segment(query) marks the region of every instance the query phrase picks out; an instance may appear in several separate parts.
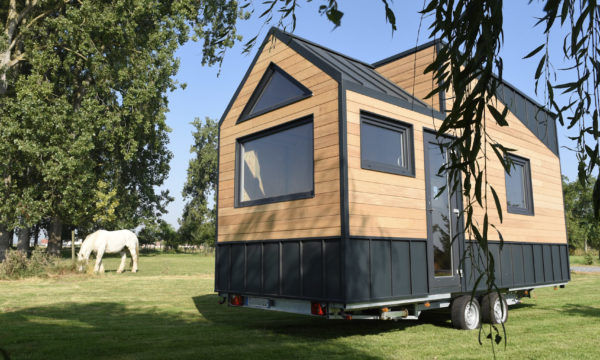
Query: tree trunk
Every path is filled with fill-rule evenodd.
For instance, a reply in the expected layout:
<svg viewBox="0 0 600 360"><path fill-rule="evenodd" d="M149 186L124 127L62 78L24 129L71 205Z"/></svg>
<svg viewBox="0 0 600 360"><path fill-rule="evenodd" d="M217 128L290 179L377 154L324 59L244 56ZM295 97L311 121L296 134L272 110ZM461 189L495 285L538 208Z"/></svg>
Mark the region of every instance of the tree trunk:
<svg viewBox="0 0 600 360"><path fill-rule="evenodd" d="M60 256L60 252L62 243L61 239L62 233L62 220L56 216L51 219L49 235L47 251L50 254Z"/></svg>
<svg viewBox="0 0 600 360"><path fill-rule="evenodd" d="M30 253L30 240L32 231L31 230L33 229L26 227L18 229L18 233L17 250L25 252L29 255Z"/></svg>
<svg viewBox="0 0 600 360"><path fill-rule="evenodd" d="M8 64L10 61L10 51L6 50L7 51L0 52L0 96L3 95L7 92L8 84L7 80Z"/></svg>
<svg viewBox="0 0 600 360"><path fill-rule="evenodd" d="M7 230L4 226L0 224L0 262L4 262L6 252L10 246L11 240L12 240L11 236L11 232Z"/></svg>

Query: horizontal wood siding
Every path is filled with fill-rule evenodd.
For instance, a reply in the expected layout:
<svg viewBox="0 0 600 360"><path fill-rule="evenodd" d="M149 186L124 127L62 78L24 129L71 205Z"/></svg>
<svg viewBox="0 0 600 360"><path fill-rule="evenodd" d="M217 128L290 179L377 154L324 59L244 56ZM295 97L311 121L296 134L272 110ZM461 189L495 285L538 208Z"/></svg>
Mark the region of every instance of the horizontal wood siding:
<svg viewBox="0 0 600 360"><path fill-rule="evenodd" d="M441 121L428 116L353 92L347 91L348 143L348 171L350 230L351 236L423 238L427 237L425 202L425 182L423 128L434 129L440 127ZM530 159L535 216L506 213L506 191L504 169L488 145L488 180L498 194L503 211L504 222L500 224L491 194L489 192L488 213L489 220L499 228L505 241L547 243L566 243L560 168L559 159L528 129L510 112L508 118L509 126L502 128L488 121L488 131L491 137L509 148L517 149L516 155ZM360 110L377 114L412 124L414 133L415 177L411 177L362 169L360 165ZM499 240L497 234L490 230L490 240ZM480 208L474 215L481 222L482 214ZM490 114L485 115L492 120Z"/></svg>
<svg viewBox="0 0 600 360"><path fill-rule="evenodd" d="M340 236L339 146L338 83L318 68L281 42L277 40L273 42L269 40L220 127L219 157L220 163L218 205L218 241L235 241L281 239L334 236ZM237 138L292 121L308 115L314 115L314 164L315 196L312 198L253 206L234 208L236 144ZM240 114L271 61L312 91L313 96L240 123L236 124Z"/></svg>
<svg viewBox="0 0 600 360"><path fill-rule="evenodd" d="M426 67L434 61L436 54L434 45L408 55L404 57L388 63L376 68L377 71L402 88L409 93L422 100L435 109L440 111L440 96L437 94L428 99L424 98L435 88L436 82L433 77L433 73L424 73Z"/></svg>

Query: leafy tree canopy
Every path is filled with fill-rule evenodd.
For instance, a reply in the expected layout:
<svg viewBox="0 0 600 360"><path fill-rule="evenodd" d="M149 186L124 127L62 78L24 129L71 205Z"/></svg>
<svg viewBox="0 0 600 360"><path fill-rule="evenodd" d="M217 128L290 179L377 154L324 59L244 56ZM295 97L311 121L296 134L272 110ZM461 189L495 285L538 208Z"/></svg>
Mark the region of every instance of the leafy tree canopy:
<svg viewBox="0 0 600 360"><path fill-rule="evenodd" d="M167 192L157 193L155 189L162 184L168 174L171 155L167 148L169 129L164 121L168 107L166 93L179 86L173 79L179 65L174 55L177 48L191 37L204 39L203 63L211 64L221 60L224 50L239 39L235 29L236 20L244 15L234 1L136 0L98 1L10 0L2 2L0 9L0 152L3 158L0 164L0 192L4 201L0 205L0 235L17 226L31 226L51 217L51 245L55 250L62 223L83 228L133 228L146 219L155 219L165 211L165 204L171 199Z"/></svg>
<svg viewBox="0 0 600 360"><path fill-rule="evenodd" d="M207 117L204 122L197 118L192 123L196 129L194 133L194 143L189 150L195 156L190 160L187 172L187 179L182 194L187 201L180 223L179 233L182 241L190 243L205 243L214 244L216 211L215 207L218 157L218 122Z"/></svg>
<svg viewBox="0 0 600 360"><path fill-rule="evenodd" d="M562 177L565 206L565 212L567 224L567 234L570 248L582 248L587 250L588 245L596 248L600 248L600 225L594 216L594 210L592 198L593 192L593 185L596 179L591 178L583 184L578 181L574 181L570 182L566 175Z"/></svg>

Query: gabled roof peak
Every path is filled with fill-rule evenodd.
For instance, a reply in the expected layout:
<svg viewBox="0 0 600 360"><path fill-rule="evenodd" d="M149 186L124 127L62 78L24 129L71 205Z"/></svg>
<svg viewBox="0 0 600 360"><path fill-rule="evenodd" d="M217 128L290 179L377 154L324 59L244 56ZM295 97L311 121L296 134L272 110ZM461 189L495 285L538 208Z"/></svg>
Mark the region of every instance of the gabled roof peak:
<svg viewBox="0 0 600 360"><path fill-rule="evenodd" d="M357 59L347 55L334 50L328 48L324 46L311 41L304 38L291 33L285 31L273 26L268 33L273 33L277 32L284 35L288 36L312 46L317 47L323 50L345 58L351 61L359 63L365 66L370 68L374 68L374 66L370 64Z"/></svg>

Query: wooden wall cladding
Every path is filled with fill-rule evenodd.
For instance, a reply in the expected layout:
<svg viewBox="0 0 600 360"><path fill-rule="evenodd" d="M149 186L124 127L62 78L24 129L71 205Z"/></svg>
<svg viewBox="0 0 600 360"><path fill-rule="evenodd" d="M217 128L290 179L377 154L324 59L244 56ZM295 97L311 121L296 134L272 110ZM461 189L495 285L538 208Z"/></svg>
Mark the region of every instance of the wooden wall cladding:
<svg viewBox="0 0 600 360"><path fill-rule="evenodd" d="M230 241L301 238L321 236L340 236L339 141L338 83L311 63L280 41L269 40L263 50L221 125L219 149L220 163L218 205L218 241ZM235 145L238 138L313 114L314 137L314 148L315 194L313 198L236 208L234 207L235 169ZM238 117L271 61L312 91L313 96L237 124Z"/></svg>
<svg viewBox="0 0 600 360"><path fill-rule="evenodd" d="M436 56L435 45L431 46L401 58L380 66L375 69L377 71L412 95L422 100L434 109L440 111L440 96L437 94L428 99L424 98L435 88L436 83L433 77L433 73L424 73L425 68L434 61Z"/></svg>
<svg viewBox="0 0 600 360"><path fill-rule="evenodd" d="M437 129L442 121L428 116L347 90L348 185L349 196L350 236L381 236L419 238L427 238L425 202L425 189L423 129ZM559 160L531 131L509 112L508 127L499 127L489 120L487 130L490 136L507 147L517 149L516 155L529 159L531 168L534 216L506 213L506 191L504 170L489 144L487 148L488 164L488 180L498 194L503 211L503 224L500 223L491 194L488 203L488 215L490 222L496 225L506 241L549 243L566 243L566 236ZM362 169L360 163L360 110L377 114L412 124L414 129L415 178ZM481 223L482 212L480 208L474 214ZM491 230L490 240L499 240L498 235ZM498 103L501 111L504 106ZM488 119L493 117L488 113Z"/></svg>

